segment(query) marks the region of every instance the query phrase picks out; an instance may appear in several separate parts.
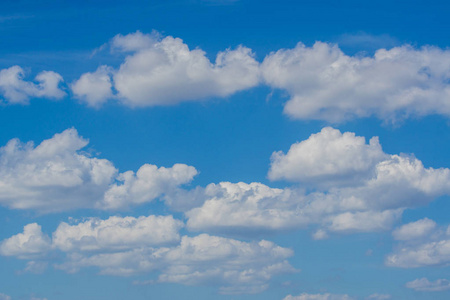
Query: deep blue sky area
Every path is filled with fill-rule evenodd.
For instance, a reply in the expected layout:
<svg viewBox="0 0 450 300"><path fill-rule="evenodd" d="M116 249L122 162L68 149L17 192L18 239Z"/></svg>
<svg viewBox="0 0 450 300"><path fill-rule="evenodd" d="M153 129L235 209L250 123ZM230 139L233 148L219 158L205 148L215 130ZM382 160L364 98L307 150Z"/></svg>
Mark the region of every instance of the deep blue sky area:
<svg viewBox="0 0 450 300"><path fill-rule="evenodd" d="M0 5L0 217L0 300L139 299L270 299L300 300L383 299L450 299L450 203L450 40L450 1L273 1L265 0L105 1L1 0ZM168 168L167 173L146 175L135 174L147 164ZM170 173L175 163L195 167L196 175ZM54 91L48 87L51 83L39 79L43 73L57 79ZM241 55L235 61L215 62L218 55ZM104 166L95 169L96 159L106 159L116 172ZM141 220L150 215L170 223L146 223ZM44 139L54 143L41 154L37 147ZM175 48L165 48L171 37L181 39ZM108 195L116 195L117 207L108 206ZM13 138L27 144L10 150ZM57 142L55 134L71 132L67 138ZM242 46L251 49L250 54L241 54ZM82 137L90 142L76 148ZM15 66L23 71L10 75ZM377 146L372 137L378 137L381 149ZM107 178L99 184L95 176Z"/></svg>

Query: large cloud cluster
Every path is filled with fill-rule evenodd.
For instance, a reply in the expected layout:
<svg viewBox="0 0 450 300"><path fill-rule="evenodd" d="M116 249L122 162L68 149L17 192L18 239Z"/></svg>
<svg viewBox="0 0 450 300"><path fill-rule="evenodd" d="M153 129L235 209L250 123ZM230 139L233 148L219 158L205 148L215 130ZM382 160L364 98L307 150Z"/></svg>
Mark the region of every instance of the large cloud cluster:
<svg viewBox="0 0 450 300"><path fill-rule="evenodd" d="M143 34L139 32L127 35L116 35L110 44L115 51L129 53L124 61L117 70L102 65L96 72L83 74L71 87L74 94L91 106L98 106L109 99L113 98L112 87L117 91L115 97L125 104L134 107L162 105L171 105L185 101L198 101L208 97L225 97L238 91L250 88L259 84L259 63L254 59L253 54L249 48L240 46L233 50L229 49L218 54L214 63L209 60L201 49L190 50L186 44L180 39L169 36L161 39L153 35Z"/></svg>
<svg viewBox="0 0 450 300"><path fill-rule="evenodd" d="M363 137L358 137L353 133L342 133L335 129L327 127L319 133L311 135L308 139L292 146L287 154L278 151L273 154L269 178L276 179L287 179L309 188L311 193L297 187L274 189L260 183L234 183L224 182L207 186L203 191L204 202L201 206L190 209L185 213L188 218L187 226L192 230L208 230L231 234L240 234L306 227L311 224L318 224L321 228L314 237L322 238L327 236L326 231L339 232L361 232L389 230L401 215L404 209L424 205L437 197L450 194L450 169L425 168L421 161L411 156L399 155L389 155L383 152L377 138L372 138L367 145Z"/></svg>
<svg viewBox="0 0 450 300"><path fill-rule="evenodd" d="M120 174L109 160L92 157L85 153L78 151L87 145L88 141L79 136L75 129L69 129L35 146L32 142L22 143L16 139L9 141L5 146L0 148L0 204L16 209L35 209L45 212L59 211L80 208L116 209L139 203L149 202L180 185L191 181L198 172L192 167L181 164L177 164L170 168L159 167L145 164L135 174L132 170Z"/></svg>
<svg viewBox="0 0 450 300"><path fill-rule="evenodd" d="M29 259L31 263L38 264L46 261L52 252L59 251L65 254L63 261L55 264L55 268L75 273L82 268L95 267L103 274L125 276L137 274L159 273L157 282L169 282L187 285L214 285L219 287L221 293L255 293L266 289L271 278L276 275L296 271L286 260L294 254L292 250L280 247L269 241L246 242L204 234L192 237L186 236L180 237L179 230L184 224L170 216L150 216L146 217L111 217L107 220L91 219L74 224L61 223L51 237L42 232L40 226L35 223L26 225L23 232L6 239L0 243L0 255L15 256L22 259Z"/></svg>
<svg viewBox="0 0 450 300"><path fill-rule="evenodd" d="M156 33L146 35L138 31L127 35L117 35L107 44L113 53L124 55L124 61L117 67L102 65L95 71L84 73L70 85L73 95L90 106L97 107L112 99L131 107L141 107L161 105L172 105L187 101L201 101L208 98L223 97L264 84L272 88L284 90L291 96L283 109L291 118L324 120L328 122L340 122L351 119L373 116L393 122L412 116L423 116L433 114L450 116L450 51L430 46L419 48L406 45L389 49L378 49L373 56L347 55L337 45L318 41L311 48L299 42L294 49L281 49L267 55L260 64L251 50L244 46L219 52L214 62L210 61L205 52L199 48L191 49L179 38L170 36L164 37ZM66 94L59 86L63 80L60 74L50 71L44 71L35 76L36 83L24 80L24 70L17 65L0 71L0 92L8 103L26 103L33 97L61 98Z"/></svg>
<svg viewBox="0 0 450 300"><path fill-rule="evenodd" d="M261 67L264 79L269 86L287 91L291 97L285 107L285 113L294 118L301 119L314 119L335 122L374 115L382 119L393 121L400 118L433 114L450 115L450 87L449 83L450 73L450 51L432 47L425 47L418 49L408 46L396 47L389 50L379 48L373 57L361 56L348 56L336 45L320 42L316 42L311 48L299 43L294 49L282 49L268 55L264 60Z"/></svg>

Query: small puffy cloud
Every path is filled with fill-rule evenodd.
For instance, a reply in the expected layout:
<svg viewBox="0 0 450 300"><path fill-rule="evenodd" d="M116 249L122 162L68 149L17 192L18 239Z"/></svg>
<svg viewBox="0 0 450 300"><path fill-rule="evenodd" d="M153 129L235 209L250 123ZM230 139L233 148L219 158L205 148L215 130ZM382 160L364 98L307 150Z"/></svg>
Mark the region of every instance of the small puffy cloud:
<svg viewBox="0 0 450 300"><path fill-rule="evenodd" d="M111 72L111 68L104 66L100 66L95 72L91 73L85 73L76 81L71 85L72 91L76 97L80 98L84 102L86 102L89 106L98 107L104 103L108 99L113 98L112 87Z"/></svg>
<svg viewBox="0 0 450 300"><path fill-rule="evenodd" d="M394 238L400 240L400 244L395 248L394 252L388 255L385 260L385 264L392 267L411 268L430 266L439 266L448 265L450 262L450 226L446 228L437 227L433 220L423 219L418 221L407 224L394 231ZM417 227L417 233L411 231Z"/></svg>
<svg viewBox="0 0 450 300"><path fill-rule="evenodd" d="M178 242L180 238L178 231L183 227L183 222L176 220L171 216L150 216L146 217L142 216L137 218L131 217L111 217L105 220L97 219L93 218L75 225L70 225L64 222L61 223L53 234L53 242L52 246L65 252L84 251L119 250L137 248L145 246L157 246L171 244Z"/></svg>
<svg viewBox="0 0 450 300"><path fill-rule="evenodd" d="M286 179L290 181L301 182L321 186L333 186L349 184L358 184L358 180L363 181L373 176L373 169L374 165L388 157L382 150L377 137L373 137L367 145L364 137L355 136L352 132L341 133L339 130L329 127L325 127L318 134L313 134L306 140L293 144L285 155L282 151L272 153L271 162L271 166L268 175L269 179L274 180Z"/></svg>
<svg viewBox="0 0 450 300"><path fill-rule="evenodd" d="M24 70L19 66L13 66L9 68L0 70L0 95L3 96L4 101L11 104L27 104L30 98L42 98L59 99L63 98L66 94L59 86L63 80L62 76L57 73L50 71L41 71L35 78L36 83L24 80L25 74Z"/></svg>
<svg viewBox="0 0 450 300"><path fill-rule="evenodd" d="M420 278L422 279L417 279L406 283L406 287L417 291L428 291L433 292L450 290L450 281L446 279L438 279L435 281L431 281L431 282L426 278Z"/></svg>
<svg viewBox="0 0 450 300"><path fill-rule="evenodd" d="M132 171L128 171L121 174L117 178L120 183L111 185L105 194L103 201L99 202L97 206L108 209L114 209L123 208L133 204L135 205L149 202L163 194L170 191L175 191L179 185L185 184L193 180L194 176L198 173L194 167L183 164L176 164L170 168L160 167L159 168L153 165L145 164L135 173Z"/></svg>
<svg viewBox="0 0 450 300"><path fill-rule="evenodd" d="M399 240L408 240L417 239L428 235L435 230L436 224L434 221L426 218L420 220L406 224L397 229L393 231L392 235L393 235L394 239Z"/></svg>
<svg viewBox="0 0 450 300"><path fill-rule="evenodd" d="M186 101L198 101L210 97L226 97L236 92L256 86L260 82L259 63L255 60L251 49L241 46L218 53L214 64L206 57L205 52L197 48L192 50L180 39L169 36L162 39L155 34L143 34L139 32L126 35L118 35L111 40L112 49L124 52L130 52L118 69L113 70L104 66L100 67L96 72L83 74L72 86L73 93L80 97L90 105L97 106L112 97L111 86L116 90L115 96L125 105L133 107L139 107L161 105L171 105ZM96 83L101 83L101 91L97 90ZM112 83L110 79L110 75L105 73L112 73Z"/></svg>
<svg viewBox="0 0 450 300"><path fill-rule="evenodd" d="M111 46L113 50L125 52L133 52L153 47L155 43L157 43L161 36L155 31L150 34L144 34L138 30L137 32L130 34L125 35L119 34L114 37L111 41Z"/></svg>
<svg viewBox="0 0 450 300"><path fill-rule="evenodd" d="M36 223L25 225L23 233L20 233L2 241L0 245L0 254L6 256L15 256L22 259L29 259L35 257L39 257L45 255L49 251L51 246L51 242L50 238L41 231L41 226Z"/></svg>
<svg viewBox="0 0 450 300"><path fill-rule="evenodd" d="M283 300L351 300L355 298L352 298L347 295L339 295L327 293L325 294L312 294L302 293L301 295L295 296L290 295L286 296Z"/></svg>
<svg viewBox="0 0 450 300"><path fill-rule="evenodd" d="M88 144L87 140L79 136L75 129L69 129L58 134L36 146L30 142L25 144L16 139L9 141L5 146L0 148L0 204L15 209L34 209L44 212L51 212L82 208L117 209L150 201L174 190L180 185L189 182L197 173L195 168L181 164L177 164L170 168L158 167L146 164L141 167L135 175L131 170L120 174L111 161L93 157L80 151Z"/></svg>
<svg viewBox="0 0 450 300"><path fill-rule="evenodd" d="M276 153L269 176L280 178L288 178L310 187L316 187L309 193L297 187L278 189L272 188L260 183L236 183L224 182L209 185L203 189L197 189L191 194L200 199L198 207L189 208L185 211L188 229L196 231L208 231L221 233L242 235L306 227L312 224L317 224L321 226L313 237L317 239L325 238L328 232L350 233L389 230L400 218L405 209L425 205L437 197L450 194L450 170L445 168L436 169L424 167L421 161L412 156L402 155L390 155L383 152L377 138L372 138L370 143L366 144L364 138L358 137L353 133L343 133L331 128L326 128L305 141L295 144L286 155ZM172 198L168 203L179 203ZM336 162L341 156L342 162Z"/></svg>
<svg viewBox="0 0 450 300"><path fill-rule="evenodd" d="M312 119L336 122L375 115L379 118L392 121L410 116L422 116L432 114L450 115L450 87L449 83L450 73L450 51L432 47L424 47L417 49L410 46L395 47L389 50L378 49L372 57L350 56L343 53L338 46L317 41L311 48L299 43L294 49L282 49L267 55L261 66L263 77L270 87L286 90L290 96L283 112L296 119Z"/></svg>

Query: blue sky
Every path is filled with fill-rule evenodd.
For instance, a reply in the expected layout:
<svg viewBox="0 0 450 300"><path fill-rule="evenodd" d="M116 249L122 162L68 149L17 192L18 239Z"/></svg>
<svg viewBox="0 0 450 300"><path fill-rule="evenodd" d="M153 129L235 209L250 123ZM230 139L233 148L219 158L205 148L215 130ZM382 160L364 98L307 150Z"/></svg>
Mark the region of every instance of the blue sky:
<svg viewBox="0 0 450 300"><path fill-rule="evenodd" d="M450 206L449 118L450 114L450 53L448 49L449 3L442 1L380 1L372 3L357 1L301 1L203 0L177 1L1 1L0 6L0 129L0 299L277 299L294 300L323 299L448 299L450 295L450 231L448 213Z"/></svg>

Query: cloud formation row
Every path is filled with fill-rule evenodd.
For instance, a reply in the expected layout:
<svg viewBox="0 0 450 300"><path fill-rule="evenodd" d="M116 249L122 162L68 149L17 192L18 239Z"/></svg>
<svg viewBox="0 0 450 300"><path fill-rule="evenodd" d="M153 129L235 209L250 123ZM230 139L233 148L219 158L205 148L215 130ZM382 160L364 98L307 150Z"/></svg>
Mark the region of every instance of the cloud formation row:
<svg viewBox="0 0 450 300"><path fill-rule="evenodd" d="M160 282L178 283L186 285L213 285L219 287L221 293L229 294L238 293L256 293L266 289L271 278L277 275L296 271L286 260L294 254L292 250L280 247L269 241L246 242L204 234L192 237L178 235L183 223L170 216L142 216L138 218L130 217L111 217L105 220L91 219L73 224L62 222L53 233L51 238L41 231L41 226L35 223L26 225L23 232L6 239L0 243L0 254L30 260L29 263L36 264L52 261L54 267L71 273L87 267L95 267L99 269L100 274L127 276L138 274L159 274L156 280L150 280L136 284L148 284ZM63 252L63 259L57 262L50 259L52 253Z"/></svg>
<svg viewBox="0 0 450 300"><path fill-rule="evenodd" d="M189 188L184 185L190 183L198 172L194 167L181 164L168 168L145 164L137 171L119 172L109 160L91 156L82 150L89 143L74 129L68 129L37 145L13 139L0 149L0 204L15 209L30 209L45 213L85 208L105 210L119 210L160 199L172 210L181 212L185 219L180 221L170 215L130 217L113 216L107 219L92 218L61 223L50 236L36 223L27 224L22 232L1 241L0 254L27 260L27 272L42 272L51 262L55 268L74 273L83 268L94 267L102 274L127 276L137 274L158 274L158 278L140 283L173 282L189 285L213 284L219 287L222 293L260 292L266 288L273 276L296 270L286 261L293 253L268 241L242 242L236 238L259 236L263 233L300 229L313 229L313 239L323 239L334 233L370 232L391 229L397 222L405 209L426 205L437 197L450 194L450 170L445 168L436 169L424 167L421 161L411 155L392 155L384 152L377 137L368 140L351 132L342 132L329 126L305 140L293 144L287 152L277 151L273 153L268 175L271 180L285 180L291 182L291 187L275 188L256 182L222 182ZM386 258L386 266L406 268L449 264L449 228L441 228L428 218L400 226L391 233L399 245ZM182 228L199 235L179 234ZM63 257L55 262L53 257ZM309 295L299 295L301 300Z"/></svg>
<svg viewBox="0 0 450 300"><path fill-rule="evenodd" d="M187 228L192 231L247 235L255 233L313 227L318 229L314 237L318 239L325 238L328 231L345 233L390 230L404 210L424 205L440 196L450 194L450 170L446 168L425 168L420 160L412 156L384 154L377 137L372 138L367 145L364 137L359 137L350 132L341 133L338 129L326 127L306 140L293 144L287 153L274 151L268 175L271 180L290 180L292 185L283 189L273 188L261 183L228 182L212 183L204 187L187 188L183 186L191 182L198 172L194 167L179 163L169 168L145 164L136 171L119 172L109 160L92 157L81 150L88 144L87 140L79 136L75 129L69 129L35 146L32 142L26 143L13 139L0 149L0 204L15 209L32 209L46 213L85 208L105 210L122 210L158 199L163 200L172 210L183 212L187 219ZM409 231L406 227L394 233L401 241L406 236L420 232L416 229Z"/></svg>
<svg viewBox="0 0 450 300"><path fill-rule="evenodd" d="M292 49L281 49L265 56L261 63L257 61L252 50L244 46L219 52L214 62L210 61L205 52L199 48L191 49L179 38L168 36L163 38L157 34L144 34L138 31L127 35L117 35L107 44L113 53L124 55L124 60L117 68L104 65L93 71L85 73L69 85L73 95L90 106L99 107L110 99L132 108L160 105L172 105L187 101L203 101L209 98L223 97L264 84L272 88L285 91L289 96L284 109L285 113L294 119L323 120L330 122L340 122L351 119L373 116L392 122L412 116L424 116L434 114L450 116L450 51L430 46L426 46L418 49L408 45L386 49L378 49L373 56L347 55L335 44L317 42L310 47L300 43ZM59 86L62 81L61 75L48 71L41 72L35 79L38 83L23 80L24 72L18 65L0 71L0 91L7 103L26 103L32 97L61 98L66 94Z"/></svg>

